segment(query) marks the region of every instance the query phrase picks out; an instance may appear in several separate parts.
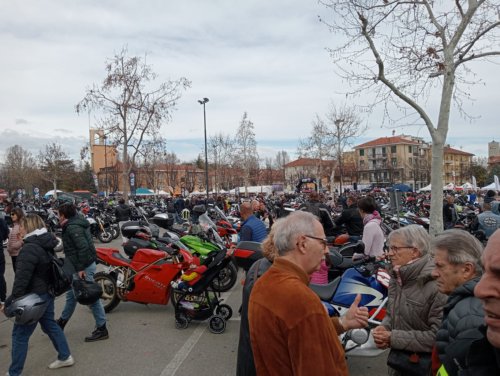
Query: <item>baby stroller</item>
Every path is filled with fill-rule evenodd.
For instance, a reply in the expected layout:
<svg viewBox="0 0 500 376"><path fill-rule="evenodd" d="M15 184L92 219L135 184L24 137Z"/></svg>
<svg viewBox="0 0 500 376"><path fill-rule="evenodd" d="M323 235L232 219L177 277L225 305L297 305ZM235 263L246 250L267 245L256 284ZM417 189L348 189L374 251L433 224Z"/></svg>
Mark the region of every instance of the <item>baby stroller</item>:
<svg viewBox="0 0 500 376"><path fill-rule="evenodd" d="M190 321L194 320L201 321L208 319L209 329L212 333L218 334L223 333L226 327L226 321L230 319L232 315L232 310L230 306L226 304L221 304L220 293L217 294L212 287L213 282L223 268L230 262L230 258L226 256L225 248L219 251L215 251L209 254L204 264L194 269L184 272L178 280L172 282L172 300L175 312L176 327L179 329L184 329L188 327Z"/></svg>

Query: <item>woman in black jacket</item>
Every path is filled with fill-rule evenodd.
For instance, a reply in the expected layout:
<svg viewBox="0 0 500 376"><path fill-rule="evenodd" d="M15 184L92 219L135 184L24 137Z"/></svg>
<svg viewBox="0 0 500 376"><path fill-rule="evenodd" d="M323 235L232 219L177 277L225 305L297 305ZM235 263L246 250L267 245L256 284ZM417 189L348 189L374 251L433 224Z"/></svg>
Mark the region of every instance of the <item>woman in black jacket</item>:
<svg viewBox="0 0 500 376"><path fill-rule="evenodd" d="M51 340L58 354L58 358L47 367L53 369L70 366L74 364L67 341L63 332L54 320L54 298L49 292L50 266L51 259L49 255L57 244L57 240L53 234L47 232L43 220L35 214L29 214L21 220L20 233L24 240L24 244L17 259L17 268L12 293L5 303L7 307L14 300L34 292L39 295L41 299L49 302L42 317L36 322L32 324L14 324L12 335L12 362L7 373L11 376L21 375L24 366L28 349L28 342L38 323Z"/></svg>

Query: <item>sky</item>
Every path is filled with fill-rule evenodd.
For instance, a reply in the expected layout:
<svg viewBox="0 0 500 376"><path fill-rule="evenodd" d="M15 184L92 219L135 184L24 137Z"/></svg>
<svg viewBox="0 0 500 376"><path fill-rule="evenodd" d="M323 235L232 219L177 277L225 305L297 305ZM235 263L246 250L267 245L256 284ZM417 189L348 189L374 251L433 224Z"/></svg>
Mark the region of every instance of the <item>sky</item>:
<svg viewBox="0 0 500 376"><path fill-rule="evenodd" d="M99 0L73 1L51 0L25 0L21 2L0 0L0 45L3 53L0 62L0 161L8 147L17 144L36 155L48 143L57 141L72 158L79 159L79 149L88 142L89 128L97 123L92 115L77 115L75 106L94 83L100 84L105 76L105 63L126 45L130 55L145 57L160 81L185 77L192 81L192 87L184 92L171 121L162 127L162 134L167 140L167 149L176 153L182 161L194 160L203 150L203 109L197 99L209 98L206 108L208 137L220 133L234 136L245 111L254 125L259 157L273 157L281 150L286 150L294 160L299 140L309 136L315 114L325 115L331 103L345 103L346 84L338 78L327 48L336 46L340 40L317 19L334 16L315 0L204 0L142 0ZM455 111L452 115L448 140L452 146L479 156L487 156L487 142L500 139L499 112L497 89L500 85L499 65L472 65L485 83L472 88L469 93L473 100L465 103L464 108L475 119L466 121ZM361 118L369 130L354 143L359 144L378 137L392 135L393 127L381 126L381 118L376 112ZM431 140L425 127L394 127L396 134L406 133Z"/></svg>

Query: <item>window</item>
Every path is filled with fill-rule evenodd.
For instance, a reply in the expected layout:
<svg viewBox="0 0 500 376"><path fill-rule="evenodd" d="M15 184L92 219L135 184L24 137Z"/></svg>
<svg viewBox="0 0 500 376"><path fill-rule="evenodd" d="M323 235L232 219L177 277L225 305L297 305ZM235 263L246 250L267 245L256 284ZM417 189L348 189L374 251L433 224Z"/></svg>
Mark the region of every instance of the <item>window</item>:
<svg viewBox="0 0 500 376"><path fill-rule="evenodd" d="M359 151L359 155L362 156L364 156L364 149L360 149Z"/></svg>
<svg viewBox="0 0 500 376"><path fill-rule="evenodd" d="M398 146L395 145L391 146L391 153L396 153L397 147Z"/></svg>
<svg viewBox="0 0 500 376"><path fill-rule="evenodd" d="M385 155L386 153L386 148L384 147L382 147L382 154Z"/></svg>
<svg viewBox="0 0 500 376"><path fill-rule="evenodd" d="M387 172L384 172L383 175L384 181L388 180L387 179Z"/></svg>
<svg viewBox="0 0 500 376"><path fill-rule="evenodd" d="M394 167L398 166L397 165L397 158L392 158L391 161L391 165Z"/></svg>
<svg viewBox="0 0 500 376"><path fill-rule="evenodd" d="M360 160L360 168L364 168L365 166L365 161L364 160Z"/></svg>
<svg viewBox="0 0 500 376"><path fill-rule="evenodd" d="M413 161L411 157L409 157L408 160L409 165L411 166Z"/></svg>
<svg viewBox="0 0 500 376"><path fill-rule="evenodd" d="M372 156L375 156L376 154L376 149L374 148L372 148Z"/></svg>
<svg viewBox="0 0 500 376"><path fill-rule="evenodd" d="M413 149L411 145L409 146L408 147L408 152L411 153L413 152Z"/></svg>

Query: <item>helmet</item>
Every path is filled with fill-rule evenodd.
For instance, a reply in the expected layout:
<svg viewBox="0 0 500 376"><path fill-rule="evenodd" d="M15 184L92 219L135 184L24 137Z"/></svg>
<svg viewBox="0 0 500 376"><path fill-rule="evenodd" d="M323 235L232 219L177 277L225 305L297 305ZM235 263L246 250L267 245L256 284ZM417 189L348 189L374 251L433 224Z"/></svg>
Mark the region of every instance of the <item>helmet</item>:
<svg viewBox="0 0 500 376"><path fill-rule="evenodd" d="M342 245L349 242L350 236L347 234L342 234L338 236L337 236L334 241L334 245Z"/></svg>
<svg viewBox="0 0 500 376"><path fill-rule="evenodd" d="M13 300L12 303L5 308L5 315L8 317L15 317L15 324L28 325L37 323L39 319L43 316L49 303L49 300L45 300L35 293L31 293Z"/></svg>
<svg viewBox="0 0 500 376"><path fill-rule="evenodd" d="M101 285L95 282L79 279L74 279L72 283L73 292L77 300L80 304L87 305L91 305L98 301L102 294L102 290Z"/></svg>

